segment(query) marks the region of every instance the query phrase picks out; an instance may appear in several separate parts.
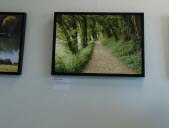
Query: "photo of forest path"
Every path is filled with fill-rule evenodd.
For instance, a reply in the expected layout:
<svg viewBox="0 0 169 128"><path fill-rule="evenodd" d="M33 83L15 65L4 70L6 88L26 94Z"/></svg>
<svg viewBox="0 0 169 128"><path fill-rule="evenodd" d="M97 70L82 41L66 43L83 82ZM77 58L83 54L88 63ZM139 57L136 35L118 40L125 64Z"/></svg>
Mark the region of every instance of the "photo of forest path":
<svg viewBox="0 0 169 128"><path fill-rule="evenodd" d="M100 43L102 42L96 41L94 45L93 52L92 56L89 62L82 71L82 73L92 73L90 72L95 73L118 73L123 74L121 73L130 74L136 74L136 73L128 68L120 61L115 57L110 54L110 52L108 52L106 48Z"/></svg>
<svg viewBox="0 0 169 128"><path fill-rule="evenodd" d="M16 72L18 71L19 53L20 43L21 29L21 25L22 17L18 15L10 15L0 14L0 72Z"/></svg>
<svg viewBox="0 0 169 128"><path fill-rule="evenodd" d="M132 14L117 14L112 15L108 14L97 15L93 14L57 14L55 18L56 23L55 52L54 69L55 73L77 73L88 74L92 73L99 74L141 74L143 69L142 64L143 64L142 60L143 42L142 36L143 32L142 27L143 24L142 15Z"/></svg>

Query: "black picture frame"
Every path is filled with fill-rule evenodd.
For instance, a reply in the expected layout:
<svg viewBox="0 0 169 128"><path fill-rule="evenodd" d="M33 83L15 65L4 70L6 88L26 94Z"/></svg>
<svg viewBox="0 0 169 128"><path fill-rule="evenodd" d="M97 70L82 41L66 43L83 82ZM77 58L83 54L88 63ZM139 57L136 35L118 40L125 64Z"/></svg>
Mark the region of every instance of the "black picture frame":
<svg viewBox="0 0 169 128"><path fill-rule="evenodd" d="M0 69L0 74L7 75L21 75L22 73L23 54L24 50L25 31L26 27L26 21L27 13L23 12L0 12L0 23L2 24L0 28ZM3 44L3 47L1 47L2 46Z"/></svg>
<svg viewBox="0 0 169 128"><path fill-rule="evenodd" d="M144 13L140 12L54 12L54 19L53 36L53 41L52 58L51 75L67 75L84 76L114 76L131 77L145 77L145 70L144 53ZM86 73L80 72L69 72L59 71L59 72L55 70L56 63L54 62L58 59L55 60L55 55L57 50L56 49L56 43L57 25L59 21L58 21L60 18L60 16L69 16L67 17L73 16L77 16L75 15L80 16L87 16L85 15L91 16L91 17L95 15L100 16L120 16L125 17L138 16L140 21L138 21L139 23L139 27L141 30L139 34L140 34L140 37L138 38L142 38L140 40L141 45L140 46L140 54L141 63L139 63L141 68L141 72L140 70L139 73L129 74L131 73L114 73L102 72L104 73L96 72L90 72ZM67 29L69 29L69 26L67 26ZM70 22L68 21L67 21L63 23ZM74 19L73 17L72 19ZM71 23L73 23L72 21ZM64 59L63 57L62 59ZM58 30L59 32L59 29Z"/></svg>

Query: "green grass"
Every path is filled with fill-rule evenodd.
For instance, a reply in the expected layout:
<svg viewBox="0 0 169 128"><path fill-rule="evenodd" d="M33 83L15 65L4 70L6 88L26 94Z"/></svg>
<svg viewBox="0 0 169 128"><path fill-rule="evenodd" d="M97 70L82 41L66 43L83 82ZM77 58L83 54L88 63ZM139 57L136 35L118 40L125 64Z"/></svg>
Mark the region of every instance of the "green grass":
<svg viewBox="0 0 169 128"><path fill-rule="evenodd" d="M18 65L0 65L0 72L17 72L18 70Z"/></svg>
<svg viewBox="0 0 169 128"><path fill-rule="evenodd" d="M87 47L81 50L75 55L65 52L65 54L56 54L55 59L55 72L73 73L77 73L81 71L83 69L90 59L92 54L93 44L94 43L89 43Z"/></svg>
<svg viewBox="0 0 169 128"><path fill-rule="evenodd" d="M136 43L132 41L124 42L124 40L115 41L115 39L113 38L107 39L105 38L101 40L102 44L111 52L111 54L115 56L125 64L126 66L139 74L141 74L142 68L142 63L141 50L140 46L137 45L137 46L133 43Z"/></svg>

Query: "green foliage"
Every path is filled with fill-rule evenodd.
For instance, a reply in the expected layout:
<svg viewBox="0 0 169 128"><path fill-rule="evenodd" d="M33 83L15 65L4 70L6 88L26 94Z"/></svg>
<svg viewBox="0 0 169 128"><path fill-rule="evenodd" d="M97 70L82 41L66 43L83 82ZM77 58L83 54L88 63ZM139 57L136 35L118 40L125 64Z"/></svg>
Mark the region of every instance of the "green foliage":
<svg viewBox="0 0 169 128"><path fill-rule="evenodd" d="M75 55L79 48L78 44L80 43L81 47L85 48L87 46L87 42L89 41L96 40L99 38L110 38L114 37L117 41L122 38L124 38L125 42L128 42L129 40L133 40L136 44L135 46L140 45L141 47L141 30L142 32L141 23L141 17L138 15L77 15L79 14L75 15L71 14L73 15L59 15L57 16L56 25L57 26L56 31L56 38L64 41L67 42L69 50ZM140 44L136 43L139 42Z"/></svg>
<svg viewBox="0 0 169 128"><path fill-rule="evenodd" d="M10 27L13 26L15 27L17 23L17 18L14 16L8 16L3 20L2 27L5 29L3 30L10 31Z"/></svg>
<svg viewBox="0 0 169 128"><path fill-rule="evenodd" d="M87 47L81 50L76 54L66 54L66 53L63 55L57 55L55 58L55 71L58 72L72 73L76 72L80 72L88 62L92 54L93 44L94 43L89 43Z"/></svg>
<svg viewBox="0 0 169 128"><path fill-rule="evenodd" d="M131 40L127 42L123 42L125 41L123 40L122 39L117 42L114 38L110 38L110 39L105 38L101 40L102 44L110 51L112 55L114 55L118 58L128 67L138 73L141 73L142 69L142 64L141 49L136 50L134 45L136 44L132 41Z"/></svg>
<svg viewBox="0 0 169 128"><path fill-rule="evenodd" d="M5 44L5 43L0 42L0 50L8 50Z"/></svg>
<svg viewBox="0 0 169 128"><path fill-rule="evenodd" d="M89 42L93 42L100 39L105 46L109 49L111 53L117 57L125 64L131 69L132 69L136 72L141 73L142 69L141 46L143 45L141 44L142 34L141 36L142 30L141 25L142 23L141 16L137 15L84 15L76 14L68 15L57 15L56 20L56 44L57 50L56 48L55 68L56 72L80 72L84 67L90 58L91 56L93 43L87 43Z"/></svg>

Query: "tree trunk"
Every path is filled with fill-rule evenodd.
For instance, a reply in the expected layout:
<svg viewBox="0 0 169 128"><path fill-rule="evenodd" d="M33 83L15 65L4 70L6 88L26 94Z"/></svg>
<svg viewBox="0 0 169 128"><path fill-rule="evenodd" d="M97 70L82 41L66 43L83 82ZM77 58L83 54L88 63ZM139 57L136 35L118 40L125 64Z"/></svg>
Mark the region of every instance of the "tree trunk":
<svg viewBox="0 0 169 128"><path fill-rule="evenodd" d="M139 37L138 29L137 26L135 18L135 16L130 16L130 22L131 26L130 24L132 32L132 36L133 40L137 40Z"/></svg>
<svg viewBox="0 0 169 128"><path fill-rule="evenodd" d="M131 38L131 31L130 27L129 16L123 16L124 22L124 29L125 27L124 33L124 37L126 41L129 41Z"/></svg>
<svg viewBox="0 0 169 128"><path fill-rule="evenodd" d="M64 23L65 25L64 20L63 21L61 16L58 16L57 19L57 21L66 38L66 42L67 40L69 50L73 53L71 54L76 54L76 51L73 47L71 39L68 32L67 31L64 25Z"/></svg>
<svg viewBox="0 0 169 128"><path fill-rule="evenodd" d="M92 32L92 36L95 41L97 38L96 26L96 22L95 19L92 19L93 23L92 21L92 29L91 27Z"/></svg>
<svg viewBox="0 0 169 128"><path fill-rule="evenodd" d="M84 49L87 45L87 21L86 16L82 16L81 25L81 37L82 35L81 40L82 46Z"/></svg>
<svg viewBox="0 0 169 128"><path fill-rule="evenodd" d="M112 36L111 31L109 27L106 27L105 29L105 33L107 37L107 38L111 38Z"/></svg>
<svg viewBox="0 0 169 128"><path fill-rule="evenodd" d="M78 42L77 38L78 34L77 29L77 24L75 16L72 16L71 21L72 19L72 26L74 33L72 35L72 44L75 52L77 53L78 49Z"/></svg>
<svg viewBox="0 0 169 128"><path fill-rule="evenodd" d="M110 25L110 27L114 36L116 41L120 40L119 39L117 34L114 28Z"/></svg>

